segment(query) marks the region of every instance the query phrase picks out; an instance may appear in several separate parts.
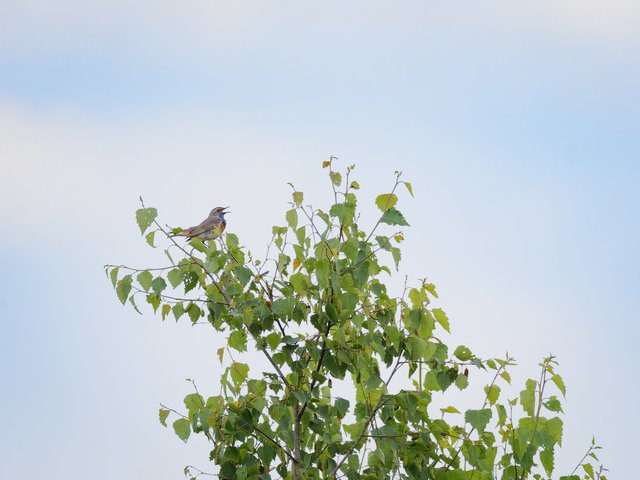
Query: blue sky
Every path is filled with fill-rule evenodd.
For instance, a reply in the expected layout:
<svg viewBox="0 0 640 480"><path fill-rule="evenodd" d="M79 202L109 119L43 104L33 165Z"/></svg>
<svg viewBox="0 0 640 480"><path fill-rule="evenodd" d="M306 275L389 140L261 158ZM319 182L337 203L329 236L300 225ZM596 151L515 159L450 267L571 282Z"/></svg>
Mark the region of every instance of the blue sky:
<svg viewBox="0 0 640 480"><path fill-rule="evenodd" d="M534 375L536 362L550 351L558 356L568 387L565 449L556 463L572 469L593 435L606 447L602 455L614 478L631 478L632 464L626 452L631 435L640 427L635 410L639 391L634 382L638 333L637 289L640 284L640 134L640 8L632 1L481 2L437 3L327 2L321 6L290 2L80 2L69 0L52 3L29 0L5 6L0 21L0 217L10 233L0 240L0 317L4 325L0 343L1 472L9 478L24 472L46 472L46 478L176 478L185 464L202 465L207 445L191 441L185 446L156 422L158 402L179 405L189 376L214 392L219 370L214 350L224 341L206 330L160 322L150 314L141 317L119 306L100 268L105 262L151 265L163 259L143 244L132 217L140 194L159 209L165 223L193 224L217 204L233 205L229 226L254 251L261 252L273 224L281 223L292 181L319 205L330 201L319 164L332 154L344 165L355 163L364 199L386 190L397 168L413 183L417 198L400 202L412 228L407 232L404 271L415 279L427 276L439 286L441 305L453 320L453 342L465 343L484 357L508 351L520 361L514 381Z"/></svg>

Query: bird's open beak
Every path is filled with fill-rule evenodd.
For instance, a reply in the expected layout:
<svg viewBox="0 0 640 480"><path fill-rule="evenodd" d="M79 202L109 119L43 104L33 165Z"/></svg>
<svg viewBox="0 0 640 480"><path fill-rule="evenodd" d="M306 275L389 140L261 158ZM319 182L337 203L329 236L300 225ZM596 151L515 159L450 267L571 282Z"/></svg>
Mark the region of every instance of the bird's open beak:
<svg viewBox="0 0 640 480"><path fill-rule="evenodd" d="M232 213L229 211L225 211L229 208L231 207L223 207L223 213L227 214L228 213Z"/></svg>

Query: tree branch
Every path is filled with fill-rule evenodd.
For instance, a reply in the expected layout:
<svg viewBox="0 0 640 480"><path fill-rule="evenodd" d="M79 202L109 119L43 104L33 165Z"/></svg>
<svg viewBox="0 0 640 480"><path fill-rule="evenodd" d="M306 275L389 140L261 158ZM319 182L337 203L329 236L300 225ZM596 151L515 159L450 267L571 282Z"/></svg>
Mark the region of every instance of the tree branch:
<svg viewBox="0 0 640 480"><path fill-rule="evenodd" d="M327 348L326 339L328 336L330 329L332 325L330 321L328 321L326 330L323 341L321 353L316 368L316 374L320 371L326 352ZM304 403L300 409L297 418L301 418L308 404L308 400L304 402ZM316 378L312 378L309 390L309 395L311 395L315 386L317 382Z"/></svg>
<svg viewBox="0 0 640 480"><path fill-rule="evenodd" d="M390 395L385 398L381 395L376 405L371 412L366 421L361 432L348 450L334 468L330 476L335 477L337 472L341 466L351 454L358 444L366 434L370 425L379 409L391 400L395 396ZM385 384L387 388L391 380L400 367L400 359L402 354L402 350L398 356L396 363Z"/></svg>

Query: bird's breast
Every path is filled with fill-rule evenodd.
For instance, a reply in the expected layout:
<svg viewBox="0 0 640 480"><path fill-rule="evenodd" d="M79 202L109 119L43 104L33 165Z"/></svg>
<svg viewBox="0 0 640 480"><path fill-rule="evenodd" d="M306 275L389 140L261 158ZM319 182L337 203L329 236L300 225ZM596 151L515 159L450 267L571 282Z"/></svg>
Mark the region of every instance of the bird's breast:
<svg viewBox="0 0 640 480"><path fill-rule="evenodd" d="M224 231L226 226L226 222L222 221L214 225L213 229L216 235L221 235Z"/></svg>

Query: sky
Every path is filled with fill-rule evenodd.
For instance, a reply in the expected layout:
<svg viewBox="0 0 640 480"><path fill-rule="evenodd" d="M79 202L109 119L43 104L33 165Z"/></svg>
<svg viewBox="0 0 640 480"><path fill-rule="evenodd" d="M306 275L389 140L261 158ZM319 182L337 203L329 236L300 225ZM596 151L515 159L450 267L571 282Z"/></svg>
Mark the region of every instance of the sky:
<svg viewBox="0 0 640 480"><path fill-rule="evenodd" d="M215 352L226 340L202 327L160 321L147 311L141 316L119 304L102 270L105 262L149 267L163 262L163 254L146 246L133 219L139 196L158 209L163 223L195 225L216 205L232 205L229 226L253 252L263 253L273 225L282 223L293 182L317 206L332 200L321 163L333 154L343 167L355 163L364 208L373 211L375 195L389 190L395 169L414 185L415 199L403 196L398 204L412 227L405 231L402 271L412 278L427 278L439 287L439 304L452 319L451 343L464 343L480 356L502 356L506 350L517 359L513 396L547 353L557 355L567 386L564 448L556 458L559 474L569 474L595 435L612 478L633 478L628 444L640 427L636 375L640 317L636 301L640 278L640 5L634 1L336 2L117 1L97 2L24 0L3 5L0 17L0 217L6 233L0 239L0 423L0 476L56 479L81 478L181 478L184 464L206 467L207 445L198 438L184 444L156 420L159 402L179 407L193 377L202 391L216 392L220 369Z"/></svg>

